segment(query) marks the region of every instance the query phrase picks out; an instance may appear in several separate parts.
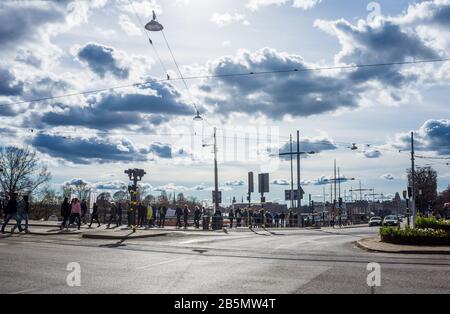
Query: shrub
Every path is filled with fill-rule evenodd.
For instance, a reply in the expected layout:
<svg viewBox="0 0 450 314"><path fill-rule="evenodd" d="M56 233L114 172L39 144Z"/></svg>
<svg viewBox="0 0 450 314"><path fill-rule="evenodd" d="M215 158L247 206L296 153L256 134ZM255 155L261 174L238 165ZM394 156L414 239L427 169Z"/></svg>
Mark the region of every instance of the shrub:
<svg viewBox="0 0 450 314"><path fill-rule="evenodd" d="M426 229L443 230L447 232L450 232L450 223L445 221L446 220L437 220L437 219L433 217L429 218L419 217L416 221L416 227L420 229Z"/></svg>
<svg viewBox="0 0 450 314"><path fill-rule="evenodd" d="M382 242L398 244L411 245L450 245L450 233L443 230L429 229L414 229L408 228L404 229L387 227L381 227L380 232Z"/></svg>

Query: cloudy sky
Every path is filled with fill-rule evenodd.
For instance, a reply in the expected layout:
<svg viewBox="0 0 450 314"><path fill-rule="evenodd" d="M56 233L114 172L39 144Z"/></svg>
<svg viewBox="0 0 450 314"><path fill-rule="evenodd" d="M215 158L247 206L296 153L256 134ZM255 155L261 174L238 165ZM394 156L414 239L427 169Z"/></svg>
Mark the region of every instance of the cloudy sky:
<svg viewBox="0 0 450 314"><path fill-rule="evenodd" d="M387 196L405 189L405 175L409 162L409 133L415 130L418 155L443 158L450 155L450 62L410 63L419 61L450 58L450 0L418 1L402 0L373 2L361 0L175 0L13 1L5 0L0 3L0 94L1 144L33 147L53 174L52 186L57 190L64 182L81 178L101 190L112 190L126 182L125 169L139 167L147 170L145 182L155 193L177 191L204 199L210 198L213 183L212 150L212 128L217 127L220 181L226 203L234 196L239 200L245 195L247 172L270 172L272 186L268 200L281 200L290 182L290 160L273 158L280 152L290 152L289 135L300 129L302 151L316 153L302 160L302 179L306 192L319 201L333 170L333 163L336 158L343 177L358 180L344 183L343 190L357 189L359 179L363 185ZM186 80L187 88L181 80L162 33L146 33L141 25L150 21L153 9L164 26L167 40ZM450 168L443 159L418 159L419 166L432 165L439 173L439 188L443 189L450 184ZM400 65L325 70L324 68L381 63L409 63ZM193 122L196 106L205 119L201 122ZM243 76L229 76L244 73L256 73ZM350 150L354 142L359 150Z"/></svg>

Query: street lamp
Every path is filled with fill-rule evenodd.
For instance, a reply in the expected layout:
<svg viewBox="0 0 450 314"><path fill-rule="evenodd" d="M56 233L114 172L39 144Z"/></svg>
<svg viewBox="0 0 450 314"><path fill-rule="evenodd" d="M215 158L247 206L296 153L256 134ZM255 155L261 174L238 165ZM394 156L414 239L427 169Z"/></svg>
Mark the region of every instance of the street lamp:
<svg viewBox="0 0 450 314"><path fill-rule="evenodd" d="M204 120L200 115L199 111L197 109L196 114L196 116L192 119L196 122L200 122Z"/></svg>
<svg viewBox="0 0 450 314"><path fill-rule="evenodd" d="M152 32L159 32L164 30L164 26L157 21L157 19L155 11L153 11L153 18L150 22L145 25L145 29Z"/></svg>

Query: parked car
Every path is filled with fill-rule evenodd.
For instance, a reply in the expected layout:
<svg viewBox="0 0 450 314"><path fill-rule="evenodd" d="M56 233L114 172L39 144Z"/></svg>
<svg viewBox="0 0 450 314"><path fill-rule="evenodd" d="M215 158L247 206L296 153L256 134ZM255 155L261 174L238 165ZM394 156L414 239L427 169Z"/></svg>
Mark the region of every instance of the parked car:
<svg viewBox="0 0 450 314"><path fill-rule="evenodd" d="M382 225L382 218L380 217L372 217L369 222L369 227L380 226Z"/></svg>
<svg viewBox="0 0 450 314"><path fill-rule="evenodd" d="M397 216L391 215L386 217L385 217L383 221L383 226L396 227L400 226L400 222Z"/></svg>

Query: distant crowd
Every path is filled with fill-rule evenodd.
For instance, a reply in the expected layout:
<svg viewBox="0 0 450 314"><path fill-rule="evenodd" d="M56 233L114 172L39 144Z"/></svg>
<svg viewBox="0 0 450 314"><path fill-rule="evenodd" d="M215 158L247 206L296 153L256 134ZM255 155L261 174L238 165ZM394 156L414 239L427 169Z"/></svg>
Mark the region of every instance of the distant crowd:
<svg viewBox="0 0 450 314"><path fill-rule="evenodd" d="M65 198L60 208L60 214L62 219L61 230L66 230L73 226L79 230L83 224L90 228L94 225L101 227L102 222L107 225L108 230L112 226L117 228L122 226L144 228L165 228L168 221L172 227L174 220L176 229L187 229L191 226L197 229L201 227L208 229L214 226L219 228L226 227L232 228L241 227L251 227L255 228L268 227L282 228L303 226L304 222L294 212L282 213L271 213L262 209L254 209L244 208L230 209L223 213L219 210L215 212L204 207L195 206L191 209L188 205L176 206L175 210L162 205L152 205L146 206L140 202L132 208L128 201L102 204L102 219L100 219L100 209L98 204L94 203L90 212L87 200ZM15 194L0 203L0 213L4 213L4 219L1 232L5 234L5 228L11 220L15 220L15 224L12 229L13 234L16 231L29 233L29 223L30 203L27 195L20 197Z"/></svg>
<svg viewBox="0 0 450 314"><path fill-rule="evenodd" d="M229 228L244 227L248 227L259 228L264 226L280 228L287 227L297 227L300 223L298 215L294 212L273 214L262 209L252 209L244 208L230 209L223 213L219 210L215 212L204 207L196 206L192 208L187 205L181 206L171 209L166 206L153 204L146 206L140 202L133 208L128 202L114 202L106 204L106 208L102 208L103 223L106 224L108 229L112 227L117 228L123 226L143 228L165 228L168 220L175 221L175 227L178 229L187 229L191 226L198 229L202 226L205 229L209 229L210 225L215 221L219 223L221 227L224 227L224 217ZM79 230L83 223L90 228L94 225L101 228L100 210L98 204L94 203L92 207L92 213L89 213L87 201L85 200L80 201L75 198L71 202L66 198L61 206L61 215L63 220L61 225L61 229L67 229L74 224ZM126 216L124 220L124 212Z"/></svg>

